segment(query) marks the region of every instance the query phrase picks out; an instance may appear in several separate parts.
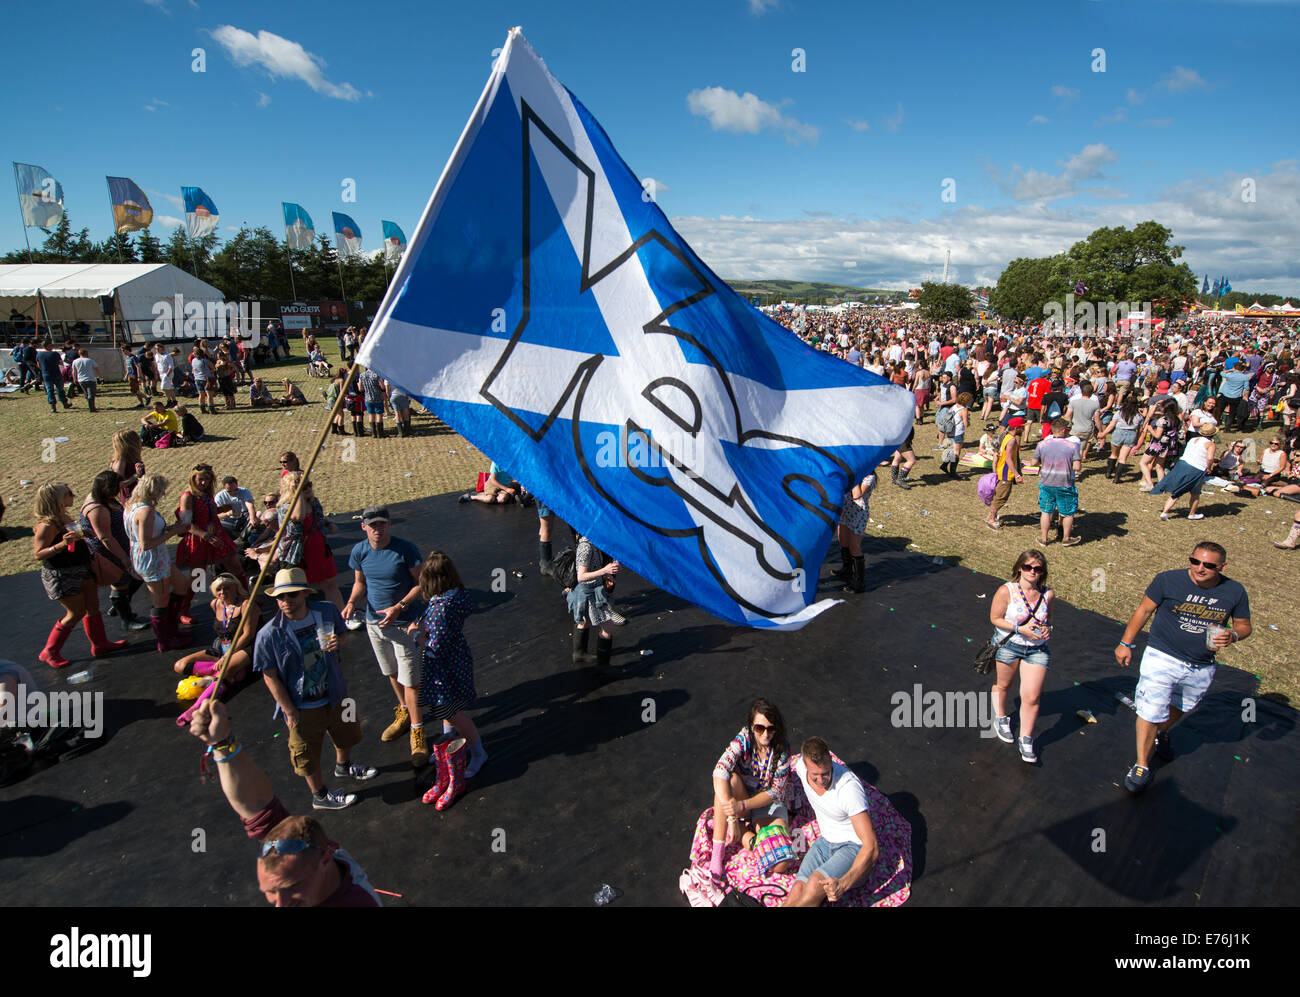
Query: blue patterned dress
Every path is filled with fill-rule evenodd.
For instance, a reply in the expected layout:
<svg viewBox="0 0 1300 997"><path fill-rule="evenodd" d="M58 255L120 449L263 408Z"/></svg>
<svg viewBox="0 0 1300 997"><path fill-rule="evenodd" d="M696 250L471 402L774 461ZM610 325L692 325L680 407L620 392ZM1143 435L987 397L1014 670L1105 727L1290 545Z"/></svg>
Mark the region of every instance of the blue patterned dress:
<svg viewBox="0 0 1300 997"><path fill-rule="evenodd" d="M456 588L431 598L421 620L426 639L420 701L425 719L445 720L469 707L476 698L472 656L463 632L463 624L473 606L464 588Z"/></svg>

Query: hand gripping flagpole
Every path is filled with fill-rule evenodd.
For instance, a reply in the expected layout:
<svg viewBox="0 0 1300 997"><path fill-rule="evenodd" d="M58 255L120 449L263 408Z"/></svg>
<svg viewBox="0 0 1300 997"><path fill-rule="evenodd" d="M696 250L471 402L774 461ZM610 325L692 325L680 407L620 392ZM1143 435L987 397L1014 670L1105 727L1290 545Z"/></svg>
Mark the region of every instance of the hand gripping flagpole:
<svg viewBox="0 0 1300 997"><path fill-rule="evenodd" d="M244 637L248 615L242 612L230 643L220 660L217 674L214 683L214 689L219 688L226 675L232 655L239 646ZM287 516L280 518L276 532L271 542L271 555L261 567L255 580L250 587L249 598L255 600L264 580L269 567L275 560L288 520ZM314 446L312 455L302 473L288 505L290 514L296 505L303 489L318 458L326 445L323 441L319 446ZM338 415L346 394L346 390L340 390L333 406L328 415L324 435L328 433L328 427ZM351 383L358 365L355 356L344 380L344 387Z"/></svg>

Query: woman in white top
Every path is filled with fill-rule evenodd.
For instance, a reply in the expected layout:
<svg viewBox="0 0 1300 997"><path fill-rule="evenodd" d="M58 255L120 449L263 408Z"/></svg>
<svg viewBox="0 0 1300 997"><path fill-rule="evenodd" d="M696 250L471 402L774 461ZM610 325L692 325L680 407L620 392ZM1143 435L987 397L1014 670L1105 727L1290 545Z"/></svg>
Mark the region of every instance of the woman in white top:
<svg viewBox="0 0 1300 997"><path fill-rule="evenodd" d="M1205 518L1198 510L1200 495L1209 467L1213 466L1215 455L1215 444L1213 438L1217 431L1217 424L1203 423L1199 430L1199 434L1188 442L1179 461L1153 488L1151 494L1164 493L1168 496L1160 516L1161 520L1168 520L1170 511L1179 497L1190 492L1189 521Z"/></svg>
<svg viewBox="0 0 1300 997"><path fill-rule="evenodd" d="M996 651L996 674L992 694L996 735L1006 743L1017 743L1023 761L1033 764L1037 761L1032 737L1042 691L1050 661L1048 641L1050 635L1053 592L1047 587L1047 567L1045 555L1035 549L1029 549L1019 555L1012 568L1012 579L997 590L990 608L990 621L996 629L995 641L1011 638ZM1013 734L1007 701L1011 684L1018 671L1020 675L1020 735L1018 741Z"/></svg>

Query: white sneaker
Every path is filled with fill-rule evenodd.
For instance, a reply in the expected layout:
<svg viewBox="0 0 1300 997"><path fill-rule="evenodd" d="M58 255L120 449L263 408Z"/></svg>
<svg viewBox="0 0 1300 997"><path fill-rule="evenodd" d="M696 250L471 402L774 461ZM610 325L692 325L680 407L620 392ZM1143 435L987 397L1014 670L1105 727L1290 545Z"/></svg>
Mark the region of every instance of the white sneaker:
<svg viewBox="0 0 1300 997"><path fill-rule="evenodd" d="M995 719L995 730L999 739L1006 743L1015 743L1015 738L1012 732L1011 724L1009 716L1000 716Z"/></svg>
<svg viewBox="0 0 1300 997"><path fill-rule="evenodd" d="M1026 736L1021 736L1018 741L1018 747L1021 758L1025 763L1037 763L1037 757L1034 749L1032 737Z"/></svg>
<svg viewBox="0 0 1300 997"><path fill-rule="evenodd" d="M1189 521L1196 521L1205 518L1204 515L1205 514L1198 513L1194 514L1191 514L1187 517Z"/></svg>

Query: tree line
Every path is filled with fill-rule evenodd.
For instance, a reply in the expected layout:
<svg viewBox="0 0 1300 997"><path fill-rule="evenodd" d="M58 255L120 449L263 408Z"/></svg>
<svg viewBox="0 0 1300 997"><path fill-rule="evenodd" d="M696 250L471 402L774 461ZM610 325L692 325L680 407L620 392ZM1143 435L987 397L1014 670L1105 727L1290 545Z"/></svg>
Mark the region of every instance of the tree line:
<svg viewBox="0 0 1300 997"><path fill-rule="evenodd" d="M184 227L175 227L164 243L147 228L134 235L117 233L102 242L92 242L86 228L73 232L67 213L57 226L31 254L33 263L169 263L218 288L229 301L274 300L342 300L339 259L328 237L322 235L310 249L292 250L267 227L243 228L231 238L222 241L214 232L196 241L188 238ZM392 270L386 267L381 254L345 261L340 268L347 301L379 301L386 291ZM19 249L0 257L2 263L28 263L28 253ZM291 282L290 260L294 269Z"/></svg>

